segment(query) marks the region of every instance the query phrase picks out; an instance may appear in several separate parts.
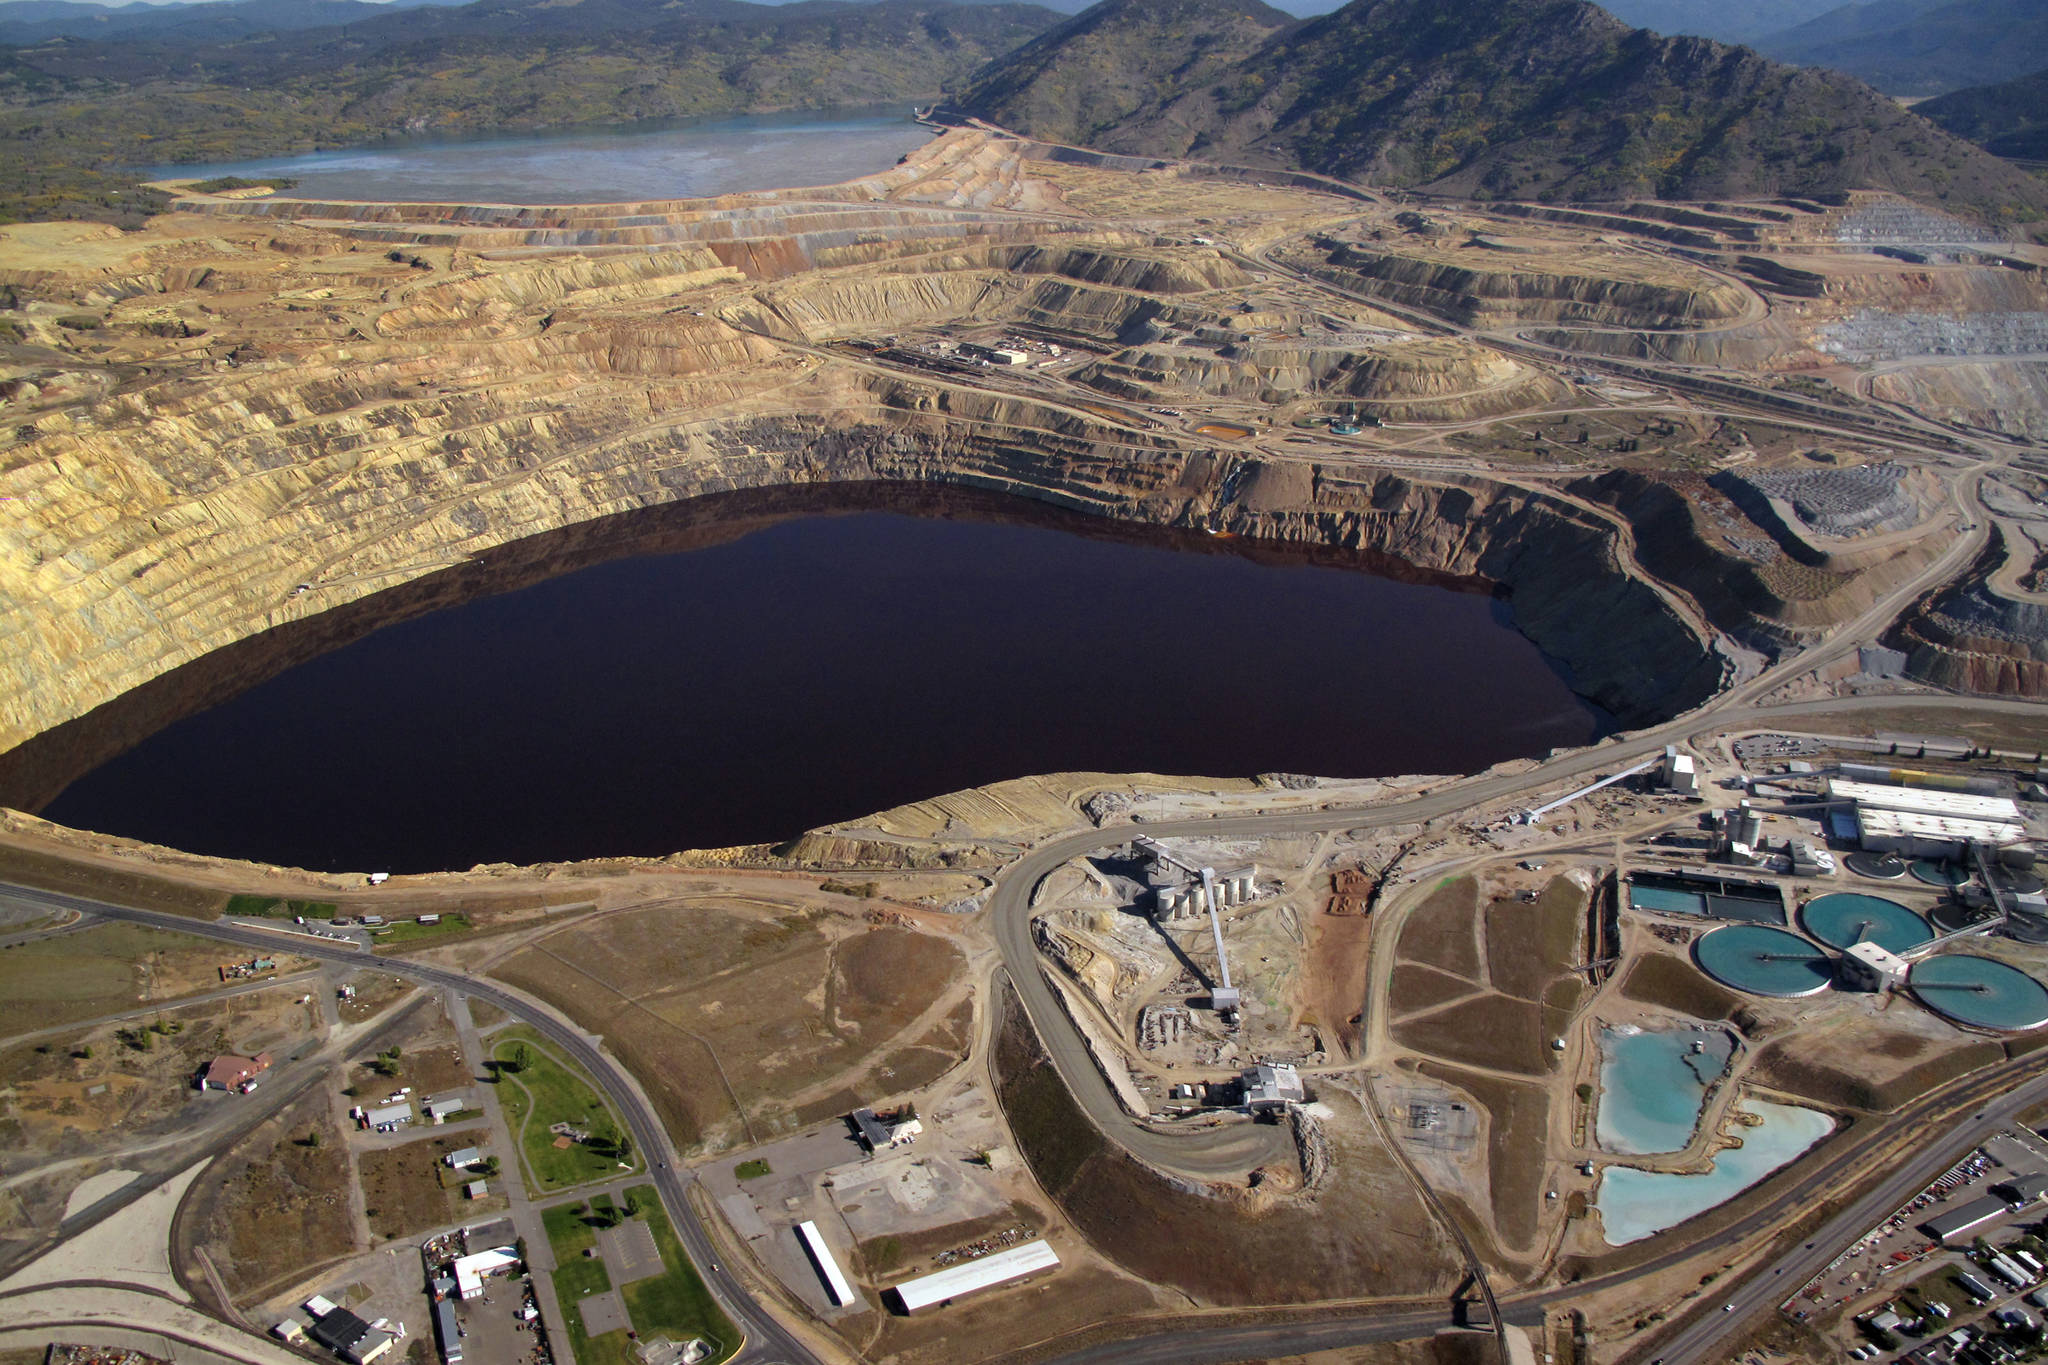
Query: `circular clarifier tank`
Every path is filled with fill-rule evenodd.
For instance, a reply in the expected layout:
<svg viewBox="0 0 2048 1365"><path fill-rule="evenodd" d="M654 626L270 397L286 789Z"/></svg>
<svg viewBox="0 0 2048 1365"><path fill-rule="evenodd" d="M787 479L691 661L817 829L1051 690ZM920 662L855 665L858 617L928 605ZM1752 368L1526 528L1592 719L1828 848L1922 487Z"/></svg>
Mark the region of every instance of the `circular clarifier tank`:
<svg viewBox="0 0 2048 1365"><path fill-rule="evenodd" d="M1860 940L1868 940L1896 955L1931 940L1935 934L1925 919L1905 906L1886 899L1856 893L1837 893L1820 896L1807 903L1799 912L1800 923L1810 936L1839 951Z"/></svg>
<svg viewBox="0 0 2048 1365"><path fill-rule="evenodd" d="M1702 935L1693 948L1698 965L1717 980L1748 993L1784 998L1806 996L1828 989L1833 973L1831 960L1827 953L1802 937L1782 929L1754 924L1731 924Z"/></svg>
<svg viewBox="0 0 2048 1365"><path fill-rule="evenodd" d="M1920 859L1911 863L1910 870L1914 878L1930 886L1943 887L1956 887L1966 884L1973 875L1967 870L1945 862L1928 859Z"/></svg>
<svg viewBox="0 0 2048 1365"><path fill-rule="evenodd" d="M1924 1005L1942 1015L1967 1026L2005 1031L2033 1029L2048 1023L2048 988L2018 969L1993 959L1964 954L1934 956L1911 967L1907 983Z"/></svg>

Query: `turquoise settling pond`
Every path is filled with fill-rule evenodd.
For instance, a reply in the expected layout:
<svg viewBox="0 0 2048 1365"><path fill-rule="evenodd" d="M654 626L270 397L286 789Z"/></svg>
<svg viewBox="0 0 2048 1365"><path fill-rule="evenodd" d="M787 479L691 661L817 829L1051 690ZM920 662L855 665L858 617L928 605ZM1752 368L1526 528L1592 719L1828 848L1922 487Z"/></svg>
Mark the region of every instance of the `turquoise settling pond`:
<svg viewBox="0 0 2048 1365"><path fill-rule="evenodd" d="M1867 940L1890 952L1898 955L1931 940L1935 934L1924 918L1901 904L1882 898L1853 893L1837 893L1820 896L1807 903L1798 913L1802 925L1815 939L1840 951L1861 940Z"/></svg>
<svg viewBox="0 0 2048 1365"><path fill-rule="evenodd" d="M1611 1166L1603 1173L1595 1205L1602 1217L1605 1240L1615 1247L1637 1241L1679 1224L1729 1200L1800 1156L1831 1131L1834 1122L1819 1111L1749 1099L1737 1106L1761 1120L1759 1126L1736 1129L1744 1145L1717 1153L1708 1172L1682 1175Z"/></svg>
<svg viewBox="0 0 2048 1365"><path fill-rule="evenodd" d="M1708 1090L1726 1070L1733 1043L1724 1031L1700 1029L1642 1030L1625 1027L1601 1030L1601 1089L1595 1126L1601 1148L1618 1154L1643 1155L1680 1151L1690 1141Z"/></svg>
<svg viewBox="0 0 2048 1365"><path fill-rule="evenodd" d="M1907 979L1915 995L1932 1010L1967 1026L2005 1031L2031 1030L2048 1022L2048 990L2026 973L1996 960L1964 954L1931 957L1913 965Z"/></svg>

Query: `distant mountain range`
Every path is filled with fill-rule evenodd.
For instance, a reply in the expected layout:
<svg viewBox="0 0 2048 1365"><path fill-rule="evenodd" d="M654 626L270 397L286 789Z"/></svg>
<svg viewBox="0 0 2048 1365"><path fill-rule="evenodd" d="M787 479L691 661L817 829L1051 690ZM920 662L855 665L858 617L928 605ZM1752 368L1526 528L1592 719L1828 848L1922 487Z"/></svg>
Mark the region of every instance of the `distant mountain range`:
<svg viewBox="0 0 2048 1365"><path fill-rule="evenodd" d="M1887 93L1900 96L1923 96L2020 77L2048 62L2048 0L1873 0L1835 8L1802 24L1758 39L1754 44L1763 54L1782 61L1842 70Z"/></svg>
<svg viewBox="0 0 2048 1365"><path fill-rule="evenodd" d="M1915 111L1949 131L1980 145L1996 155L2048 161L2048 69L2012 81L1957 91L1918 104Z"/></svg>
<svg viewBox="0 0 2048 1365"><path fill-rule="evenodd" d="M467 3L463 0L387 0L383 3L367 3L363 0L221 0L215 3L130 4L106 6L73 0L13 0L0 4L0 43L15 45L33 44L59 37L78 37L102 40L171 36L194 41L226 41L256 33L315 28L360 22L428 4Z"/></svg>
<svg viewBox="0 0 2048 1365"><path fill-rule="evenodd" d="M1033 135L1121 152L1215 159L1300 168L1366 181L1470 196L1613 199L1652 194L1691 199L1829 193L1873 185L1995 218L2037 217L2048 204L2048 186L1962 142L1845 75L1778 65L1746 50L1699 38L1666 38L1632 28L1583 0L1357 0L1325 17L1295 23L1253 0L1108 0L977 73L955 99L960 110Z"/></svg>
<svg viewBox="0 0 2048 1365"><path fill-rule="evenodd" d="M1667 35L1703 36L1730 43L1750 43L1819 17L1840 6L1840 0L1611 0L1601 6L1626 23Z"/></svg>
<svg viewBox="0 0 2048 1365"><path fill-rule="evenodd" d="M776 7L721 0L487 0L456 7L389 8L337 0L246 0L256 13L328 5L369 16L337 26L274 28L214 41L175 29L98 40L59 36L27 46L0 47L0 219L76 214L123 220L147 208L126 168L150 163L216 161L372 143L395 135L561 127L749 111L924 100L1059 21L1060 15L1035 5L890 0L869 4L808 0ZM213 25L242 4L188 9Z"/></svg>

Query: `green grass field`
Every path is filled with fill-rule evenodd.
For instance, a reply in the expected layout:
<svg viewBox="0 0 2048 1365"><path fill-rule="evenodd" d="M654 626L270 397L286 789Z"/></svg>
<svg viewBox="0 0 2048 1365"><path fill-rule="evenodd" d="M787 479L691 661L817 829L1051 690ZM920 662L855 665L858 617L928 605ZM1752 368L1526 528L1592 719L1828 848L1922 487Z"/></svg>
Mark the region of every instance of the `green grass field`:
<svg viewBox="0 0 2048 1365"><path fill-rule="evenodd" d="M623 1131L615 1115L584 1075L554 1054L531 1029L516 1027L499 1034L490 1057L499 1064L497 1094L517 1138L529 1189L538 1195L622 1174L619 1161L587 1144L576 1143L564 1148L555 1147L551 1124L566 1122L597 1134ZM523 1046L526 1067L514 1072L509 1065ZM640 1154L633 1153L630 1168L640 1169Z"/></svg>
<svg viewBox="0 0 2048 1365"><path fill-rule="evenodd" d="M772 1173L772 1167L766 1160L756 1158L739 1163L734 1169L735 1177L741 1181L763 1177Z"/></svg>
<svg viewBox="0 0 2048 1365"><path fill-rule="evenodd" d="M678 1341L694 1336L707 1338L719 1347L709 1359L714 1362L728 1358L739 1347L739 1334L720 1309L691 1264L671 1226L652 1185L633 1188L629 1193L639 1202L665 1264L666 1273L630 1284L621 1291L633 1323L643 1340L666 1335Z"/></svg>
<svg viewBox="0 0 2048 1365"><path fill-rule="evenodd" d="M624 1287L620 1292L634 1327L643 1341L664 1336L680 1342L698 1336L718 1345L711 1361L724 1361L738 1347L739 1335L714 1302L676 1238L652 1186L642 1186L631 1192L649 1226L664 1263L664 1273ZM572 1351L580 1365L635 1365L634 1344L621 1330L593 1338L586 1333L578 1304L584 1296L612 1287L602 1257L585 1253L595 1249L595 1231L580 1204L544 1210L543 1219L557 1264L554 1281ZM608 1196L590 1200L592 1210L600 1215L614 1207Z"/></svg>
<svg viewBox="0 0 2048 1365"><path fill-rule="evenodd" d="M331 902L301 900L246 894L239 894L230 897L222 913L229 916L332 919L339 906Z"/></svg>
<svg viewBox="0 0 2048 1365"><path fill-rule="evenodd" d="M609 1276L601 1258L584 1254L595 1249L595 1231L585 1220L581 1205L567 1205L543 1210L543 1221L558 1266L552 1275L557 1297L563 1310L571 1351L577 1361L598 1365L632 1365L632 1357L623 1333L613 1332L593 1342L585 1330L578 1304L583 1296L610 1288Z"/></svg>
<svg viewBox="0 0 2048 1365"><path fill-rule="evenodd" d="M374 945L380 948L418 942L469 932L472 926L467 916L459 913L443 914L437 923L426 925L408 919L379 928L373 933Z"/></svg>

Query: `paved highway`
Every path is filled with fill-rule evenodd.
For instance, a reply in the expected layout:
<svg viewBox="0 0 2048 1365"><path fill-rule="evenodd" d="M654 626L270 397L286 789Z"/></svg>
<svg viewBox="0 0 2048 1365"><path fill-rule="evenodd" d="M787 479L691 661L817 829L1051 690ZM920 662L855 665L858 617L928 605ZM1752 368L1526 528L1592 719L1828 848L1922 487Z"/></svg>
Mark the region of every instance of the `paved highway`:
<svg viewBox="0 0 2048 1365"><path fill-rule="evenodd" d="M2048 1101L2048 1073L2024 1082L1975 1111L1939 1139L1920 1144L1866 1192L1811 1237L1758 1271L1734 1290L1711 1297L1678 1333L1647 1349L1666 1365L1723 1360L1720 1340L1760 1310L1777 1305L1882 1220L1894 1213L1958 1158L2035 1105Z"/></svg>
<svg viewBox="0 0 2048 1365"><path fill-rule="evenodd" d="M650 1177L690 1258L746 1340L739 1361L813 1365L819 1358L756 1304L738 1280L722 1267L709 1238L684 1194L688 1178L678 1167L668 1136L641 1089L592 1039L550 1009L524 995L470 974L401 958L369 959L357 948L291 934L292 951L301 955L373 970L385 970L420 984L449 989L490 1003L537 1029L594 1079L617 1106L636 1144L652 1165ZM71 895L0 883L0 902L72 911L213 938L256 948L277 948L285 935L277 931L126 908Z"/></svg>

